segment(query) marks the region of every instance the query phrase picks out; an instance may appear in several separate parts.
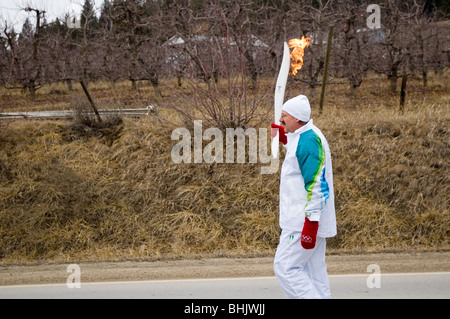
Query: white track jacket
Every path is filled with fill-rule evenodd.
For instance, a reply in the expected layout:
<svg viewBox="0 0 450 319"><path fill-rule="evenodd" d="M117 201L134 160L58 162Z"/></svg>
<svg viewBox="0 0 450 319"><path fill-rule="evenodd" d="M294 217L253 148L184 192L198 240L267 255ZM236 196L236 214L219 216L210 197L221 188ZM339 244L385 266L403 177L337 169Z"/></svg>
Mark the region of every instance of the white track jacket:
<svg viewBox="0 0 450 319"><path fill-rule="evenodd" d="M317 236L326 238L336 236L336 225L332 168L331 153L327 142L321 131L313 123L312 119L308 123L293 133L286 134L288 142L285 146L287 151L281 170L280 185L280 212L279 221L281 229L291 231L302 231L305 217L306 216L312 221L319 221L319 227Z"/></svg>

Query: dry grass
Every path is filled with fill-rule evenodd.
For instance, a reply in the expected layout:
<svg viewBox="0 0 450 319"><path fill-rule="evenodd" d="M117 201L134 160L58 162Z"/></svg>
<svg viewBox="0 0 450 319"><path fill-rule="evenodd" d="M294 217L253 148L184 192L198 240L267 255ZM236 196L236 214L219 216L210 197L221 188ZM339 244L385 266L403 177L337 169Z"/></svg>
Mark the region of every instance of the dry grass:
<svg viewBox="0 0 450 319"><path fill-rule="evenodd" d="M279 231L277 223L279 175L260 175L260 164L173 164L169 153L176 142L170 139L177 117L162 109L159 118L153 115L138 120L125 118L116 128L100 135L79 133L71 123L50 121L16 121L0 127L0 262L68 261L79 260L152 260L162 258L190 258L198 256L260 256L273 254L277 244ZM333 154L338 227L338 235L327 243L330 251L449 250L450 221L449 201L450 115L448 76L442 79L433 77L427 90L420 87L420 80L411 80L405 114L397 113L398 96L389 93L384 79L375 78L365 84L356 96L347 96L346 84L330 86L323 116L313 110L314 121L328 138ZM290 88L289 95L306 90L296 84ZM100 89L96 92L97 98L108 95Z"/></svg>

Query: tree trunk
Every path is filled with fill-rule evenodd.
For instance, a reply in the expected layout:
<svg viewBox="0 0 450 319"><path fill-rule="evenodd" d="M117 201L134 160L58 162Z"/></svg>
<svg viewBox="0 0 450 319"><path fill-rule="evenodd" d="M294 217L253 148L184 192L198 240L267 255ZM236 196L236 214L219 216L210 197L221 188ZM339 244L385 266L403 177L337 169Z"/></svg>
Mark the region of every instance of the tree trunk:
<svg viewBox="0 0 450 319"><path fill-rule="evenodd" d="M153 87L154 91L157 96L162 97L162 94L159 85L159 80L157 76L156 75L152 77L151 77L150 81Z"/></svg>
<svg viewBox="0 0 450 319"><path fill-rule="evenodd" d="M253 89L257 89L257 76L258 76L256 67L255 66L253 58L251 54L247 49L244 54L246 61L246 66L248 71L250 75L251 81L251 88Z"/></svg>
<svg viewBox="0 0 450 319"><path fill-rule="evenodd" d="M402 76L401 90L400 99L400 113L403 114L404 112L404 107L406 96L406 91L407 75L406 70L404 70Z"/></svg>
<svg viewBox="0 0 450 319"><path fill-rule="evenodd" d="M98 122L102 122L102 120L98 111L98 109L90 94L86 85L82 79L80 82L80 83L91 105L93 109L95 114L96 114Z"/></svg>
<svg viewBox="0 0 450 319"><path fill-rule="evenodd" d="M427 87L428 83L428 74L427 70L424 69L422 72L423 80L423 86L426 87Z"/></svg>
<svg viewBox="0 0 450 319"><path fill-rule="evenodd" d="M132 89L133 91L137 91L138 90L137 81L135 79L131 78L130 79L132 85Z"/></svg>
<svg viewBox="0 0 450 319"><path fill-rule="evenodd" d="M34 80L33 80L31 81L30 82L30 83L28 87L29 95L30 100L33 102L35 101L36 93L36 88Z"/></svg>
<svg viewBox="0 0 450 319"><path fill-rule="evenodd" d="M73 91L73 89L72 80L70 79L66 79L66 83L69 91Z"/></svg>
<svg viewBox="0 0 450 319"><path fill-rule="evenodd" d="M397 70L393 71L392 72L392 73L388 75L388 78L390 82L390 91L394 93L397 92L397 78L398 80Z"/></svg>

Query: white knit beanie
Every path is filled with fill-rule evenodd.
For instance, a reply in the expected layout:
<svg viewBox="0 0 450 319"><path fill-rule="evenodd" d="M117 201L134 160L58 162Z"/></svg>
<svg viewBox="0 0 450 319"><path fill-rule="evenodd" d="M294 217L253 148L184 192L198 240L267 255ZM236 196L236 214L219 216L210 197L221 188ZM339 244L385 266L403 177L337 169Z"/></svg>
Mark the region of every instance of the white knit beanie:
<svg viewBox="0 0 450 319"><path fill-rule="evenodd" d="M307 122L310 120L311 110L309 101L307 97L303 95L299 95L299 96L293 98L284 103L283 107L282 105L282 110L288 113L295 118L303 122Z"/></svg>

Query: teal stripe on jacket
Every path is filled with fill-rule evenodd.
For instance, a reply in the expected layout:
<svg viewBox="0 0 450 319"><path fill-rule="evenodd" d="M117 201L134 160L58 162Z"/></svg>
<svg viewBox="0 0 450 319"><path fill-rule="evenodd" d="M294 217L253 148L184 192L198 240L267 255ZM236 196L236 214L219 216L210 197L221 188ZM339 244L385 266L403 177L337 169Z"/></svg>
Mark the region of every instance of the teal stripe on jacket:
<svg viewBox="0 0 450 319"><path fill-rule="evenodd" d="M319 213L323 210L326 200L329 196L329 189L327 181L325 179L325 154L320 137L311 128L310 130L303 132L300 136L296 151L296 155L305 184L305 188L307 193L307 203L305 207L305 213L308 217L310 213Z"/></svg>

